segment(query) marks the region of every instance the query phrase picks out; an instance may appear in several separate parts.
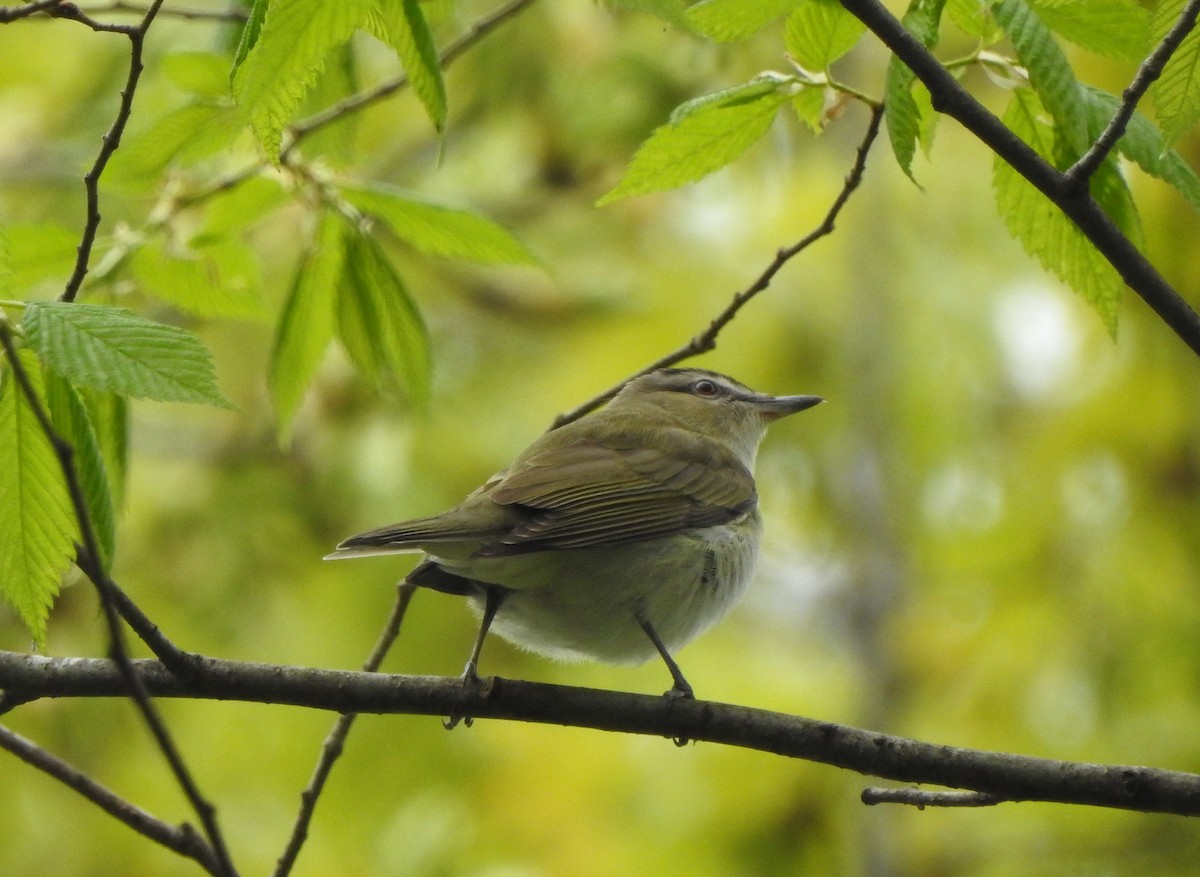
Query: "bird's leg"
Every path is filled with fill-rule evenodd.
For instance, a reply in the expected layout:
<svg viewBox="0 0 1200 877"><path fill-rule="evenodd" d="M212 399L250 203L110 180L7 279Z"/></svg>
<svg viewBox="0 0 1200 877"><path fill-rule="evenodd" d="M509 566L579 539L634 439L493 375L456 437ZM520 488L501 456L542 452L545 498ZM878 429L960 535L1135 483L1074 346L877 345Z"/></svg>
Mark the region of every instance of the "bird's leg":
<svg viewBox="0 0 1200 877"><path fill-rule="evenodd" d="M489 629L508 592L504 588L485 585L485 605L479 630L462 676L464 683L478 683L480 679L477 672L477 667L483 644Z"/></svg>
<svg viewBox="0 0 1200 877"><path fill-rule="evenodd" d="M507 589L485 585L485 605L480 627L461 678L464 687L478 687L482 683L477 671L478 663L483 644L490 627L507 594ZM451 715L442 723L448 731L461 722L470 727L473 720L470 716Z"/></svg>
<svg viewBox="0 0 1200 877"><path fill-rule="evenodd" d="M682 674L680 668L667 649L648 618L641 612L637 612L636 617L639 624L653 644L665 663L673 679L673 687L664 694L670 697L679 697L687 699L694 699L693 689Z"/></svg>

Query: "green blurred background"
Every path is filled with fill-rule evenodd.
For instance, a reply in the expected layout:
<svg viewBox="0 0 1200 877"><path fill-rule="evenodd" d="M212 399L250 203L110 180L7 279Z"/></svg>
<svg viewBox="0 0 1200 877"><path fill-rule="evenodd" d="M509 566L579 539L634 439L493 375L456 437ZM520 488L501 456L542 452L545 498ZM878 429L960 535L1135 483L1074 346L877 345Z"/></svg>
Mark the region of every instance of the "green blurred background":
<svg viewBox="0 0 1200 877"><path fill-rule="evenodd" d="M678 656L699 696L813 716L937 742L1054 757L1200 770L1200 504L1200 363L1135 297L1125 300L1116 344L1084 303L1047 276L1009 239L990 202L991 155L947 121L915 186L897 170L882 139L836 233L794 260L722 335L717 351L697 361L771 393L820 393L830 404L774 427L757 467L768 541L751 594L731 618ZM214 349L223 387L239 411L139 403L133 408L133 454L114 577L181 647L228 658L351 669L364 660L410 559L323 564L320 557L348 533L444 508L504 464L555 416L688 340L786 246L818 224L849 168L868 115L854 106L817 140L789 118L733 167L684 190L594 209L640 142L681 101L783 66L777 32L731 47L702 43L649 17L577 0L537 4L459 61L447 75L452 113L442 152L411 94L375 105L340 133L352 149L340 170L480 210L516 231L546 268L480 269L391 250L432 331L435 381L425 408L371 395L337 350L329 356L286 445L277 439L264 379L272 322L188 322ZM1180 818L1026 803L963 811L861 806L857 793L872 780L828 767L714 746L486 720L448 734L433 717L362 717L334 773L295 873L375 875L1045 875L1196 874L1200 828ZM65 22L32 19L0 29L0 222L82 224L81 171L93 158L125 73L126 41ZM215 802L243 873L268 873L283 844L331 716L285 707L164 701L161 707L204 792ZM0 874L198 874L198 869L132 833L44 775L0 755ZM192 817L130 703L84 700L28 704L4 721L171 823ZM455 598L419 593L387 671L457 675L475 624ZM1196 218L1166 187L1134 175L1151 256L1188 299L1198 302ZM650 693L668 687L664 669L555 664L489 641L483 673ZM229 38L219 25L166 18L155 24L130 136L182 100L155 67L172 50L222 50ZM277 314L309 219L298 204L282 208L249 228L269 314ZM91 587L69 582L51 619L48 655L103 655L107 643ZM144 223L155 193L116 181L105 189L103 232ZM845 79L878 96L886 58L869 35L839 70ZM487 5L428 3L440 35L460 33ZM1118 92L1134 71L1073 55L1081 79ZM363 82L395 75L394 58L366 37L356 47ZM8 609L0 609L0 648L29 650L29 640ZM246 142L183 179L242 165L253 153ZM131 288L125 300L169 321L182 319ZM966 84L998 108L1005 93L969 72ZM47 298L64 279L48 270Z"/></svg>

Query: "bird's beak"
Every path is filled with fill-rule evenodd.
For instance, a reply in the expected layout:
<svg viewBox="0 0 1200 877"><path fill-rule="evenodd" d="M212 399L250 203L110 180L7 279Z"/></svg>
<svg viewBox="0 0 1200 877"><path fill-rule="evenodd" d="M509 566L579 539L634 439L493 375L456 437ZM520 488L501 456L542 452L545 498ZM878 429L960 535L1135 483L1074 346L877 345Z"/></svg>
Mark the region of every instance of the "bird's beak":
<svg viewBox="0 0 1200 877"><path fill-rule="evenodd" d="M777 396L757 395L747 399L766 420L771 421L808 409L825 401L822 397L809 395Z"/></svg>

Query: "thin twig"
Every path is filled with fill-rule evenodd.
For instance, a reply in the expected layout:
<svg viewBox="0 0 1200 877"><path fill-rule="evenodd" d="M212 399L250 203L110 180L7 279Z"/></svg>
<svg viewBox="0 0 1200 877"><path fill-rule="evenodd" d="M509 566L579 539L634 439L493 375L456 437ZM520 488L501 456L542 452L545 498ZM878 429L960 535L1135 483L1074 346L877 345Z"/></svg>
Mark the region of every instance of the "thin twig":
<svg viewBox="0 0 1200 877"><path fill-rule="evenodd" d="M779 249L771 262L749 286L735 294L728 305L709 324L706 329L679 348L664 356L577 407L558 416L549 429L555 429L588 414L612 398L631 380L658 369L668 367L687 359L715 349L719 334L749 301L769 287L774 278L786 263L818 240L834 232L837 218L852 194L861 183L870 149L878 133L883 114L883 106L872 107L870 119L864 136L857 149L855 161L844 181L842 188L819 225L793 245Z"/></svg>
<svg viewBox="0 0 1200 877"><path fill-rule="evenodd" d="M320 756L308 784L301 794L301 805L286 847L278 861L273 877L286 877L290 874L307 836L317 802L334 764L343 752L345 742L358 714L350 712L340 714L323 742ZM384 628L363 667L364 672L376 672L399 634L401 625L416 588L406 582L401 582L397 590L397 596Z"/></svg>
<svg viewBox="0 0 1200 877"><path fill-rule="evenodd" d="M194 860L211 874L220 875L224 873L211 847L188 825L174 826L156 817L123 798L66 762L29 740L0 725L0 746L28 764L66 785L119 821L153 841L179 854Z"/></svg>
<svg viewBox="0 0 1200 877"><path fill-rule="evenodd" d="M0 24L6 24L38 13L47 11L59 4L60 0L37 0L22 6L12 7L0 7Z"/></svg>
<svg viewBox="0 0 1200 877"><path fill-rule="evenodd" d="M1085 154L1062 174L1068 185L1076 187L1084 186L1122 137L1141 99L1150 87L1161 75L1168 61L1186 37L1195 27L1200 10L1200 0L1190 0L1183 10L1178 19L1159 44L1140 66L1132 82L1123 92L1121 105L1102 133Z"/></svg>
<svg viewBox="0 0 1200 877"><path fill-rule="evenodd" d="M99 205L99 181L109 161L117 149L132 111L134 97L143 69L143 52L145 36L164 0L153 0L139 24L134 26L102 25L94 21L72 4L61 4L54 9L55 16L84 22L95 30L125 34L130 39L130 59L129 70L116 115L110 129L103 135L102 145L91 167L84 177L86 203L86 218L73 271L60 297L60 301L74 301L88 272L91 255L101 220Z"/></svg>
<svg viewBox="0 0 1200 877"><path fill-rule="evenodd" d="M170 6L161 10L160 15L189 20L206 20L238 23L246 21L248 17L248 10L234 7L223 10L192 8L177 8ZM149 9L146 5L127 2L123 0L114 0L112 2L84 7L88 14L103 13L132 14L144 15Z"/></svg>
<svg viewBox="0 0 1200 877"><path fill-rule="evenodd" d="M904 788L892 788L870 787L863 790L860 797L863 804L872 805L887 803L907 804L922 809L928 806L950 808L965 808L995 806L1008 800L992 794L973 791L961 791L927 790L910 787Z"/></svg>
<svg viewBox="0 0 1200 877"><path fill-rule="evenodd" d="M0 341L16 382L40 428L52 446L64 478L82 541L76 557L77 564L96 588L110 638L110 658L125 681L126 691L137 707L181 788L200 820L221 868L220 873L232 877L236 874L217 821L215 808L201 793L166 726L134 668L125 640L112 583L100 559L102 555L74 458L74 448L56 430L19 357L7 321L0 321Z"/></svg>
<svg viewBox="0 0 1200 877"><path fill-rule="evenodd" d="M195 654L185 651L176 646L124 591L117 584L111 577L107 577L109 591L117 611L135 633L168 668L179 675L188 676L198 671L198 659Z"/></svg>

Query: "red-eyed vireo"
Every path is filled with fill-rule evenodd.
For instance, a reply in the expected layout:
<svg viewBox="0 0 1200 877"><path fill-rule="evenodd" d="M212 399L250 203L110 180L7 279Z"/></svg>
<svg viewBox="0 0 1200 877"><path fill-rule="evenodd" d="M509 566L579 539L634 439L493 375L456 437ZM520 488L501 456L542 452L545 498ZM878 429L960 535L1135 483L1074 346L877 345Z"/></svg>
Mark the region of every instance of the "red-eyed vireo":
<svg viewBox="0 0 1200 877"><path fill-rule="evenodd" d="M537 653L565 660L590 659L615 663L641 663L658 653L673 675L673 693L691 697L692 691L671 654L726 615L743 594L757 556L761 529L752 469L767 424L820 403L819 396L765 396L726 376L696 368L658 370L631 381L603 409L539 436L506 470L496 474L461 503L441 514L382 527L344 540L328 558L422 551L428 556L406 579L412 584L468 597L483 617L463 678L474 681L480 651L489 627L508 640Z"/></svg>

